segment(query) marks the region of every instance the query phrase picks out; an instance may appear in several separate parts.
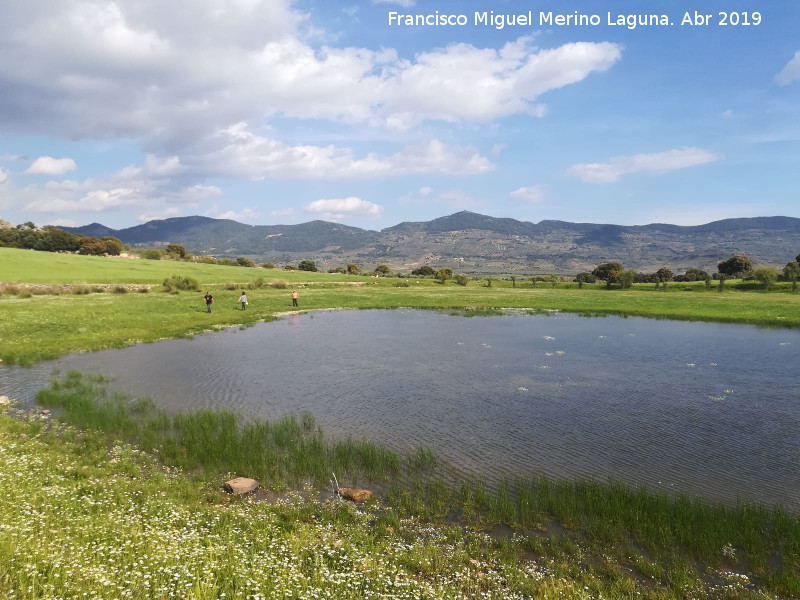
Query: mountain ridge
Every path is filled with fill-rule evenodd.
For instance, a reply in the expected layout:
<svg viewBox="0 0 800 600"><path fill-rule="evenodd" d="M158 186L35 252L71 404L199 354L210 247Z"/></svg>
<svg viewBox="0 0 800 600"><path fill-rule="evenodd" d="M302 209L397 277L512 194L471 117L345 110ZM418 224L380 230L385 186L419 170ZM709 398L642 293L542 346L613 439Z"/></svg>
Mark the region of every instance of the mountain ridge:
<svg viewBox="0 0 800 600"><path fill-rule="evenodd" d="M154 246L179 243L192 253L220 256L246 256L278 263L291 263L305 259L316 260L323 269L352 262L366 264L386 263L397 269L419 264L450 267L462 272L545 272L574 273L609 260L619 260L629 267L647 271L666 266L675 270L690 268L715 269L716 263L738 253L746 254L759 264L783 265L800 251L800 218L781 216L723 219L700 225L685 226L663 223L630 226L607 223L577 223L555 220L543 220L538 223L462 211L425 221L408 221L376 231L320 220L291 225L250 225L231 220L198 216L174 217L116 230L96 222L82 227L62 227L67 231L101 237L108 234L134 246Z"/></svg>

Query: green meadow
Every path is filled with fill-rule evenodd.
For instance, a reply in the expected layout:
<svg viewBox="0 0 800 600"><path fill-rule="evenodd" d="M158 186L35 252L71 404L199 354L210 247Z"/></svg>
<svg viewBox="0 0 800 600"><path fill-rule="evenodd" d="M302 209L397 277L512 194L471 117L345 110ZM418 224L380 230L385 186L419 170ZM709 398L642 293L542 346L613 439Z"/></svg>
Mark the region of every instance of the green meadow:
<svg viewBox="0 0 800 600"><path fill-rule="evenodd" d="M494 489L479 480L461 478L426 447L404 455L368 440L328 438L310 414L290 415L276 422L243 420L226 410L169 415L151 401L108 391L105 379L71 372L38 394L39 407L52 409L57 418L17 410L0 399L0 597L31 600L42 598L457 598L758 599L800 596L800 518L777 507L743 504L731 506L634 489L614 482L553 481L537 477L505 481ZM117 347L270 320L291 309L291 289L300 291L299 310L422 308L470 316L510 309L716 321L776 327L800 327L800 296L783 283L764 291L754 284L728 281L722 293L701 283L672 284L665 290L642 284L623 290L565 282L531 285L530 281L472 280L465 286L426 279L375 278L175 262L72 256L0 248L0 357L6 363L30 364L72 352ZM360 508L331 497L329 479L335 472L343 485L365 485L382 492ZM260 496L230 497L221 492L221 481L236 475L257 477L266 489ZM200 290L169 293L160 282L173 275L197 279ZM210 315L202 298L207 290L216 298ZM249 297L248 309L241 312L238 299L243 289Z"/></svg>
<svg viewBox="0 0 800 600"><path fill-rule="evenodd" d="M466 311L465 315L493 309L558 310L588 314L716 321L774 327L800 327L800 294L791 294L789 283L777 284L767 291L756 284L728 281L722 294L715 285L708 291L703 283L675 284L656 290L652 284L637 284L628 290L606 289L604 285L585 285L580 290L575 283L561 282L554 288L539 281L534 289L529 281L473 280L463 287L450 280L445 285L431 279L355 276L189 263L69 255L0 248L0 321L0 359L8 363L30 364L73 352L97 350L190 335L207 330L271 320L281 313L292 310L290 292L299 289L299 310L415 308ZM159 284L172 275L191 277L199 282L199 291L168 293ZM202 297L209 290L216 300L211 314L207 314ZM246 311L239 310L238 298L244 289L250 302ZM27 283L39 285L35 288L16 285Z"/></svg>

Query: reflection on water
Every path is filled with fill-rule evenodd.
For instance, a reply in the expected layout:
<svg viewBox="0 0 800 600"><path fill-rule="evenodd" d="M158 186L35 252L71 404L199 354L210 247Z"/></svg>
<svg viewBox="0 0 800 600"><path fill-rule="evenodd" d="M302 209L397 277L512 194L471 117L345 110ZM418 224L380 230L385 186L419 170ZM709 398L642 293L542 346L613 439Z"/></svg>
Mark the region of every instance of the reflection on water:
<svg viewBox="0 0 800 600"><path fill-rule="evenodd" d="M138 395L150 395L171 411L226 407L249 415L273 419L291 411L312 411L330 436L366 436L401 450L427 444L464 472L481 474L495 480L504 475L544 474L555 477L617 479L638 485L725 500L756 500L800 510L800 396L794 383L800 358L800 332L718 324L611 317L590 319L572 315L480 317L466 319L432 312L395 310L391 311L335 311L288 317L277 322L123 349L76 355L29 369L0 368L3 394L24 399L46 383L53 367L103 373L115 377L114 385Z"/></svg>

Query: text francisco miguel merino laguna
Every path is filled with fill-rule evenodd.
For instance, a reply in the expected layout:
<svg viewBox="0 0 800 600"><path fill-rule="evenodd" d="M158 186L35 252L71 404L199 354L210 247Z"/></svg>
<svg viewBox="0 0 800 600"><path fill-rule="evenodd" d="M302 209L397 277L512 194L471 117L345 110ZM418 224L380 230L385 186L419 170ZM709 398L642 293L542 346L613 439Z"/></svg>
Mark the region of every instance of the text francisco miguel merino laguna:
<svg viewBox="0 0 800 600"><path fill-rule="evenodd" d="M466 14L445 14L438 11L426 14L406 14L393 11L388 13L390 26L410 27L417 26L481 26L502 29L506 27L533 26L579 26L621 26L631 29L641 26L671 26L675 24L666 14L616 14L608 12L605 20L598 14L567 13L539 12L530 11L522 13L509 14L490 11L475 11L471 20ZM712 14L705 14L694 11L684 13L679 22L681 26L686 25L724 25L729 13L719 13L719 22L715 23ZM747 21L741 25L759 25L761 20L760 13L743 14ZM737 23L730 24L740 24L737 15Z"/></svg>

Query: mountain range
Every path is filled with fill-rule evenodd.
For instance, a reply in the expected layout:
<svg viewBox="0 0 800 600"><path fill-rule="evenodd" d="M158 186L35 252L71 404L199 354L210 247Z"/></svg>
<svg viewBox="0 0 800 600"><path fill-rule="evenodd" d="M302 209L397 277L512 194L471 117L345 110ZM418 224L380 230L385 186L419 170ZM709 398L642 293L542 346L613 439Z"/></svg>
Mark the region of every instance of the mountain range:
<svg viewBox="0 0 800 600"><path fill-rule="evenodd" d="M535 223L462 211L454 214L422 222L406 222L378 231L368 230L320 220L294 225L253 226L231 220L194 216L151 221L138 226L117 230L95 223L81 227L62 227L69 231L91 236L113 236L134 247L157 247L172 243L182 244L189 252L224 257L244 256L281 265L308 259L316 261L321 271L355 262L367 270L382 262L401 272L426 263L436 268L446 266L463 273L550 273L569 274L592 269L601 262L616 261L641 271L655 271L663 265L678 273L692 267L715 271L718 262L736 254L746 254L756 264L783 266L800 252L800 219L791 217L765 217L725 219L698 226L655 224L636 226L582 223L547 220Z"/></svg>

